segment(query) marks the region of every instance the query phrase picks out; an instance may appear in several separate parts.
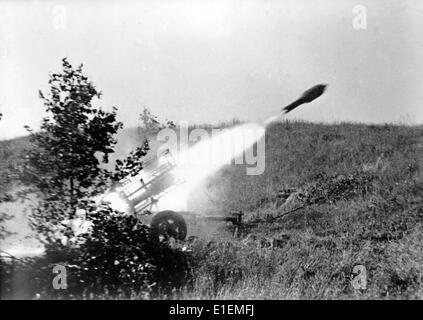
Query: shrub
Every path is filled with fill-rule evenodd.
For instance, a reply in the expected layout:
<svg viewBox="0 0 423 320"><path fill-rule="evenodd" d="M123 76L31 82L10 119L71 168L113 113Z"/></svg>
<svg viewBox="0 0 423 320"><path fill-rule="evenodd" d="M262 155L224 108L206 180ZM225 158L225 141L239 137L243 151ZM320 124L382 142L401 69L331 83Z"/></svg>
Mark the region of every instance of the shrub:
<svg viewBox="0 0 423 320"><path fill-rule="evenodd" d="M29 264L21 266L27 274L31 274L27 291L33 298L37 293L40 298L132 298L148 298L159 293L166 294L176 289L186 282L188 274L188 256L181 246L175 245L171 246L168 240L161 241L150 232L150 228L142 224L134 216L126 216L112 210L106 204L101 206L90 206L87 210L90 223L89 232L79 235L72 240L73 246L68 243L64 245L60 242L48 245L44 257L28 260ZM61 265L66 267L68 289L64 290L55 290L52 285L53 274L52 270L55 265ZM8 269L4 267L4 275Z"/></svg>

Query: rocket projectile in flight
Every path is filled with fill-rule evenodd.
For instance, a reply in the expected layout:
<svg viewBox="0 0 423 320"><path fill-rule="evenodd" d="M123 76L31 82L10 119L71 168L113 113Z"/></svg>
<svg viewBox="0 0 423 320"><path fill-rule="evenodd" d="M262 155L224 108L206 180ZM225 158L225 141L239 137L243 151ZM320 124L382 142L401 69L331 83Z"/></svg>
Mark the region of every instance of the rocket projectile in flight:
<svg viewBox="0 0 423 320"><path fill-rule="evenodd" d="M286 114L299 106L303 104L308 103L314 100L323 94L327 86L326 84L318 84L307 90L303 93L301 97L292 103L282 109Z"/></svg>

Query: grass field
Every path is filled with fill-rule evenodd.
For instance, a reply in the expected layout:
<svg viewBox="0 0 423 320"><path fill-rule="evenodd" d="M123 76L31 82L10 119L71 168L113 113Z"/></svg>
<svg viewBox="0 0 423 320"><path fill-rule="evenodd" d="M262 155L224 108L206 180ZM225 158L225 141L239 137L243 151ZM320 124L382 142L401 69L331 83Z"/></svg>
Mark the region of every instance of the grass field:
<svg viewBox="0 0 423 320"><path fill-rule="evenodd" d="M353 124L324 125L296 122L287 122L269 127L266 136L266 169L264 174L259 176L246 176L242 167L227 167L209 182L210 190L219 190L222 207L244 210L251 221L264 221L253 225L247 232L255 236L247 239L220 241L211 244L203 253L203 261L198 268L194 290L185 293L184 297L231 298L305 298L309 299L346 298L422 298L423 242L423 132L421 128L387 125L377 126ZM368 275L367 290L355 291L350 284L351 273L354 266L360 264L366 267ZM264 239L276 239L281 246L273 247L259 244ZM302 209L270 222L265 221L303 205ZM313 201L313 194L320 198L323 194L323 200ZM294 194L285 201L287 193Z"/></svg>
<svg viewBox="0 0 423 320"><path fill-rule="evenodd" d="M315 299L400 298L423 299L423 128L394 125L369 125L344 123L328 125L299 122L283 122L268 127L266 134L266 167L263 175L247 176L243 166L226 166L204 184L208 199L204 206L211 207L218 213L241 209L245 214L246 225L235 238L222 226L221 233L189 240L193 262L191 281L182 289L169 296L159 296L159 298L252 299ZM355 265L363 265L367 271L367 289L355 290L351 284L352 271ZM14 142L1 142L2 165L13 160L22 138ZM121 144L118 150L127 150Z"/></svg>

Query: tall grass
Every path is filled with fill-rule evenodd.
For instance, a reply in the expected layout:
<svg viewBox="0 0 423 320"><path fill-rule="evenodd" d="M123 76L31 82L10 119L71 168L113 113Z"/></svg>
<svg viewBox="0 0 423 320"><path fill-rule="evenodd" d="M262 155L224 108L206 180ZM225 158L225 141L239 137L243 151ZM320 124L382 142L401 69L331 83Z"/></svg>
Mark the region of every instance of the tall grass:
<svg viewBox="0 0 423 320"><path fill-rule="evenodd" d="M248 241L247 234L236 239L197 244L194 250L197 255L193 286L178 296L183 298L200 297L205 298L322 299L381 298L423 298L422 274L423 270L423 230L423 132L421 128L390 125L366 125L342 123L335 125L313 124L301 122L287 122L271 126L266 132L266 170L262 176L246 176L243 167L228 166L208 182L209 192L221 200L222 207L242 210L247 213L246 218L252 222L248 232L258 238L286 239L278 246L262 247L258 241ZM366 290L354 290L350 283L353 267L360 264L366 267L368 274L368 286ZM319 201L306 203L303 208L282 218L267 222L268 218L275 217L304 202L304 193L308 196L310 192L325 196ZM293 201L287 203L281 195L287 190L291 190ZM366 181L362 185L356 181Z"/></svg>

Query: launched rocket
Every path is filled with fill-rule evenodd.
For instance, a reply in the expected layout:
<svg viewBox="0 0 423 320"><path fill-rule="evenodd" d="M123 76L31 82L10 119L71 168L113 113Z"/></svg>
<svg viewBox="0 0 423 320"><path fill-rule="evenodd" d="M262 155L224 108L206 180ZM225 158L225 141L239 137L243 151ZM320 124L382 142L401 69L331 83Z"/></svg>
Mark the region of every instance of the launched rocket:
<svg viewBox="0 0 423 320"><path fill-rule="evenodd" d="M282 109L283 110L285 114L291 111L299 106L303 104L308 103L316 99L323 94L327 86L326 84L318 84L307 90L302 94L302 96L287 106Z"/></svg>

